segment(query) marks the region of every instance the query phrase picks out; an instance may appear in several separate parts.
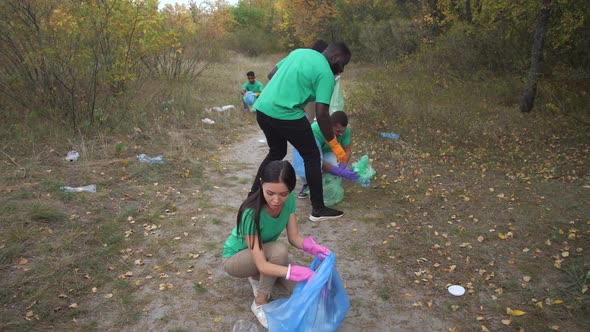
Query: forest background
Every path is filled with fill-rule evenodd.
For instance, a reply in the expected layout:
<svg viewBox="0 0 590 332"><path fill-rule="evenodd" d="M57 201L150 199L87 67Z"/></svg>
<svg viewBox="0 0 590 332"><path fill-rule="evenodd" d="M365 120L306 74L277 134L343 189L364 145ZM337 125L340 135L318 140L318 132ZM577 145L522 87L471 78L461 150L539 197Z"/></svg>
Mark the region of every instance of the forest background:
<svg viewBox="0 0 590 332"><path fill-rule="evenodd" d="M49 164L55 169L68 150L80 151L82 161L112 160L119 182L156 175L133 163L132 153L166 151L176 162L171 176L202 186L207 163L216 160L216 150L240 135L235 128L256 124L251 116L217 117L206 109L229 104L239 105L238 89L246 81L245 72L253 68L261 81L275 62L297 47L310 47L317 39L346 41L354 55L343 77L346 107L355 131L355 149L370 156L383 176L375 179L381 194L391 195L410 205L435 196L447 203L448 193L405 184L429 173L415 163L428 161L433 170L432 179L440 179L441 169L461 168L483 179L495 172L524 190L539 183L557 184L564 193L576 193L579 200L556 194L555 200L563 200L562 225L547 219L539 235L524 232L520 245L532 248L532 237L545 246L560 243L560 250L550 255L550 268L560 269L558 279L565 293L541 295L551 282L538 286L529 309L538 311L535 316L509 313L486 324L497 328L554 327L572 318L588 317L590 299L587 290L590 277L587 258L588 200L590 141L590 2L571 0L240 0L235 6L223 0L195 2L159 9L157 0L8 0L0 2L0 147L3 159L2 237L0 243L2 280L2 303L7 313L2 319L5 328L28 328L44 318L52 327L89 314L76 306L52 305L32 310L39 303L52 303L91 289L83 276L59 275L49 262L62 262L68 271L108 266L116 271L125 267L113 263L126 245L127 236L115 236L126 218L139 216L142 210L116 211L104 216L105 226L88 233L63 222L69 215L62 205L90 203L57 190L66 180L47 169ZM92 283L118 283L119 294L130 294L132 286L102 270ZM391 147L375 134L393 131L404 138ZM507 226L496 241L515 240L513 226ZM27 257L40 256L53 258L31 269ZM203 130L202 118L215 117L216 126ZM538 219L523 214L531 233ZM59 287L59 300L41 290ZM475 204L474 196L463 192L459 200ZM569 327L584 329L589 321L581 319ZM522 252L505 242L508 256ZM56 239L52 234L58 229L72 236ZM383 260L393 256L391 248L381 252ZM159 207L169 213L176 208L168 205ZM503 288L493 284L493 291L501 294ZM497 200L514 199L499 193ZM83 238L81 247L70 243ZM510 286L524 294L518 283ZM23 272L34 276L21 279ZM386 288L380 296L389 298ZM93 256L92 264L83 261Z"/></svg>

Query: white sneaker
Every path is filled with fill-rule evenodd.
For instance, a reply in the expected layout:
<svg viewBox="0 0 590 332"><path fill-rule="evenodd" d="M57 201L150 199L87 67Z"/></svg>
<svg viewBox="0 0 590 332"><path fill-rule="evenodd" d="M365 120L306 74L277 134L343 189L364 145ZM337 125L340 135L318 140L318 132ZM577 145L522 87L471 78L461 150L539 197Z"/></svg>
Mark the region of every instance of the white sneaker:
<svg viewBox="0 0 590 332"><path fill-rule="evenodd" d="M250 308L255 315L259 322L264 328L268 329L268 324L265 313L264 312L262 308L262 305L258 306L254 300Z"/></svg>
<svg viewBox="0 0 590 332"><path fill-rule="evenodd" d="M260 282L259 281L252 278L253 277L248 277L248 281L250 282L253 292L255 299L257 296Z"/></svg>

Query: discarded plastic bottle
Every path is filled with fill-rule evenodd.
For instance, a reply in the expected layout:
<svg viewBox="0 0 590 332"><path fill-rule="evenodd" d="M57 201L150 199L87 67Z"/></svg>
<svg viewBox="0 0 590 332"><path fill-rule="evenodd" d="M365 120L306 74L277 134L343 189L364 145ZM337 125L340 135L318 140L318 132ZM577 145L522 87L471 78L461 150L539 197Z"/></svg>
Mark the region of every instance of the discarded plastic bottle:
<svg viewBox="0 0 590 332"><path fill-rule="evenodd" d="M164 162L163 158L161 155L156 157L151 158L144 154L141 154L136 156L136 158L142 163L159 164L163 164Z"/></svg>
<svg viewBox="0 0 590 332"><path fill-rule="evenodd" d="M90 185L80 187L76 187L64 186L60 187L60 190L66 192L96 192L96 185L94 184Z"/></svg>
<svg viewBox="0 0 590 332"><path fill-rule="evenodd" d="M400 136L394 133L391 133L383 132L379 135L383 138L389 138L395 140L401 139L400 138Z"/></svg>

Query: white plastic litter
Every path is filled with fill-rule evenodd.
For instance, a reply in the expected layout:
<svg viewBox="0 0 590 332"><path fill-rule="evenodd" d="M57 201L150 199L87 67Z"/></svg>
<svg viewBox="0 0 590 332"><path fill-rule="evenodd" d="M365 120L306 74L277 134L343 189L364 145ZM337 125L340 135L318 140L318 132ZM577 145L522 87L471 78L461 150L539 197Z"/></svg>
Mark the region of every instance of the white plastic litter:
<svg viewBox="0 0 590 332"><path fill-rule="evenodd" d="M95 183L90 185L80 187L76 187L64 186L60 187L60 190L66 192L96 192L96 187Z"/></svg>
<svg viewBox="0 0 590 332"><path fill-rule="evenodd" d="M136 158L142 163L159 164L163 164L164 162L163 156L160 155L155 157L151 158L144 154L141 154L136 156Z"/></svg>
<svg viewBox="0 0 590 332"><path fill-rule="evenodd" d="M71 162L77 161L80 155L79 154L77 151L69 151L67 154L68 155L64 158L68 161Z"/></svg>
<svg viewBox="0 0 590 332"><path fill-rule="evenodd" d="M215 121L208 118L204 118L203 120L202 118L202 122L206 124L215 124Z"/></svg>
<svg viewBox="0 0 590 332"><path fill-rule="evenodd" d="M452 285L448 287L448 289L449 293L455 296L461 296L465 294L465 288L459 285Z"/></svg>
<svg viewBox="0 0 590 332"><path fill-rule="evenodd" d="M219 112L221 112L226 111L231 109L235 109L235 106L233 105L226 105L219 107L215 107L205 108L205 111L210 112L214 111Z"/></svg>
<svg viewBox="0 0 590 332"><path fill-rule="evenodd" d="M249 321L245 320L238 320L233 327L232 332L258 332L258 330L257 326L253 323Z"/></svg>

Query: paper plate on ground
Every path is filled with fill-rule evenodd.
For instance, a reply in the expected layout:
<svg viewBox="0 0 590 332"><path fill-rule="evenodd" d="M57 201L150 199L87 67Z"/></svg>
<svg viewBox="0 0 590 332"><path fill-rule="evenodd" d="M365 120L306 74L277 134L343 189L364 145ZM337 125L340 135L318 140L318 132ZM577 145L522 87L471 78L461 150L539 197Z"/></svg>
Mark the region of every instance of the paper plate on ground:
<svg viewBox="0 0 590 332"><path fill-rule="evenodd" d="M451 285L453 286L449 286L448 289L449 293L455 296L461 296L465 294L465 288L461 286L457 285Z"/></svg>

